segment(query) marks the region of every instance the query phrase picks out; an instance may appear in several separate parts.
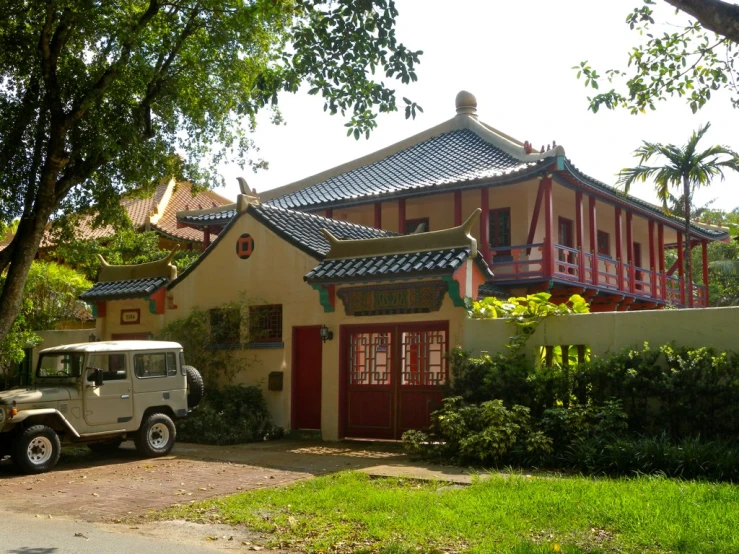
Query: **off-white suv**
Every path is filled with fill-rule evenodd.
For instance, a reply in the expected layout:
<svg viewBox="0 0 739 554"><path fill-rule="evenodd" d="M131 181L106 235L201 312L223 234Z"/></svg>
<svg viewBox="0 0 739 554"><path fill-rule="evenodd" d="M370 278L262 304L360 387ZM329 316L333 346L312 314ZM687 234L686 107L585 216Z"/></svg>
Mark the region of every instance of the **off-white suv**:
<svg viewBox="0 0 739 554"><path fill-rule="evenodd" d="M52 469L58 461L62 443L86 443L93 451L107 451L117 448L124 440L133 439L139 452L148 457L168 455L174 444L176 433L173 419L185 417L203 396L203 381L197 370L184 364L183 349L179 343L154 341L110 341L74 344L54 347L40 351L33 387L0 392L0 459L7 453L25 473L40 473Z"/></svg>

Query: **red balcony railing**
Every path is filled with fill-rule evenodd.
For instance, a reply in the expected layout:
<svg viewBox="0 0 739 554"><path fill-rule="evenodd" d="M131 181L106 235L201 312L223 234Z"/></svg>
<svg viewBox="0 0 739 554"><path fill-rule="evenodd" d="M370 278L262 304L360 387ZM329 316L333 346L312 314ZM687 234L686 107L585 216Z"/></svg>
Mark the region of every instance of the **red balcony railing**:
<svg viewBox="0 0 739 554"><path fill-rule="evenodd" d="M628 264L607 256L596 255L573 248L557 244L553 244L553 275L547 275L545 270L547 266L546 254L543 243L536 243L495 248L491 246L491 264L496 280L505 281L554 277L601 288L624 292L637 296L679 306L688 305L682 281L678 278L638 266L632 267ZM692 289L694 307L706 307L706 287L693 284Z"/></svg>

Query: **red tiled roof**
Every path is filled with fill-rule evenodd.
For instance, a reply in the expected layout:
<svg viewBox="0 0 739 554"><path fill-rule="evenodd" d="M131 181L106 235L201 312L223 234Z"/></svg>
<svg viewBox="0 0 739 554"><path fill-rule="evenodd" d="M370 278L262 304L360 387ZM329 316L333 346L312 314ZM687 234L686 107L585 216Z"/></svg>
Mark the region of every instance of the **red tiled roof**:
<svg viewBox="0 0 739 554"><path fill-rule="evenodd" d="M170 199L161 217L152 227L171 237L186 241L203 242L203 231L186 227L178 228L176 216L177 211L207 208L221 206L234 203L210 190L200 191L193 196L190 182L177 183Z"/></svg>

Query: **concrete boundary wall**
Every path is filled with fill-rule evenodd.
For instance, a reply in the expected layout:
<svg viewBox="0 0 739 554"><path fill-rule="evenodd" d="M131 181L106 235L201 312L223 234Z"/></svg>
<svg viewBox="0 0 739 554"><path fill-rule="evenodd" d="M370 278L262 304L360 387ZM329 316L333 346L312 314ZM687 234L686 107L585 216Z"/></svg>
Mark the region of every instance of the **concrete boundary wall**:
<svg viewBox="0 0 739 554"><path fill-rule="evenodd" d="M697 347L710 346L722 350L739 350L739 307L668 310L655 310L632 312L615 312L573 315L547 318L529 340L526 346L530 353L538 347L552 345L588 345L595 356L604 356L628 347L641 346L645 341L655 346L673 342L677 345ZM504 320L478 320L466 319L464 323L464 341L463 348L472 352L476 356L485 351L491 354L505 351L510 336L516 332L513 325Z"/></svg>

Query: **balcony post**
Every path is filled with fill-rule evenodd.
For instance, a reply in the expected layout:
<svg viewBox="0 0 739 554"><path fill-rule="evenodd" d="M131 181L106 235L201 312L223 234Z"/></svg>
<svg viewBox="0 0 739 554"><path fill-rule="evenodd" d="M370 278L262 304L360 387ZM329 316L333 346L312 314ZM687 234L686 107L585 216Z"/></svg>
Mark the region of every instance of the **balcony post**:
<svg viewBox="0 0 739 554"><path fill-rule="evenodd" d="M406 232L405 225L406 227L406 199L402 198L398 200L398 234L405 234Z"/></svg>
<svg viewBox="0 0 739 554"><path fill-rule="evenodd" d="M657 297L657 278L655 262L654 237L654 220L649 218L648 223L649 253L649 264L651 275L650 280L651 296L656 299Z"/></svg>
<svg viewBox="0 0 739 554"><path fill-rule="evenodd" d="M543 186L545 221L545 232L544 243L543 262L544 276L551 277L554 273L554 256L553 225L553 210L552 187L552 180L550 175L546 175L542 181Z"/></svg>
<svg viewBox="0 0 739 554"><path fill-rule="evenodd" d="M657 257L657 261L659 270L660 288L660 297L664 302L666 299L666 279L665 268L664 245L664 227L662 223L658 223L658 233L657 244L658 248Z"/></svg>
<svg viewBox="0 0 739 554"><path fill-rule="evenodd" d="M683 233L679 230L677 233L677 244L678 260L677 258L679 280L680 292L680 303L684 308L686 305L686 290L685 281L683 239Z"/></svg>
<svg viewBox="0 0 739 554"><path fill-rule="evenodd" d="M635 280L636 274L634 264L634 253L633 232L632 213L628 211L626 213L626 224L627 256L629 267L628 277L629 283L629 291L633 294L636 290L636 285Z"/></svg>
<svg viewBox="0 0 739 554"><path fill-rule="evenodd" d="M456 190L453 197L454 221L454 226L458 226L462 224L462 190Z"/></svg>
<svg viewBox="0 0 739 554"><path fill-rule="evenodd" d="M585 250L583 237L584 233L583 224L583 197L581 191L576 191L576 205L575 209L576 215L576 238L578 253L578 269L579 281L583 283L586 282L585 275L585 259L584 254Z"/></svg>
<svg viewBox="0 0 739 554"><path fill-rule="evenodd" d="M596 198L593 196L589 196L589 229L590 239L591 261L591 271L592 283L597 286L599 281L599 264L597 238L596 202Z"/></svg>
<svg viewBox="0 0 739 554"><path fill-rule="evenodd" d="M703 282L705 287L704 302L704 307L709 307L709 278L708 255L708 249L707 251L708 241L703 239L701 243L702 251L702 256Z"/></svg>
<svg viewBox="0 0 739 554"><path fill-rule="evenodd" d="M624 276L622 258L622 236L621 213L621 208L617 206L615 209L615 234L616 256L616 262L617 282L618 290L623 291L624 289Z"/></svg>
<svg viewBox="0 0 739 554"><path fill-rule="evenodd" d="M487 263L491 263L490 252L489 227L489 191L488 187L484 187L481 189L481 198L480 202L482 211L480 219L480 238L478 247L481 251L484 259Z"/></svg>

